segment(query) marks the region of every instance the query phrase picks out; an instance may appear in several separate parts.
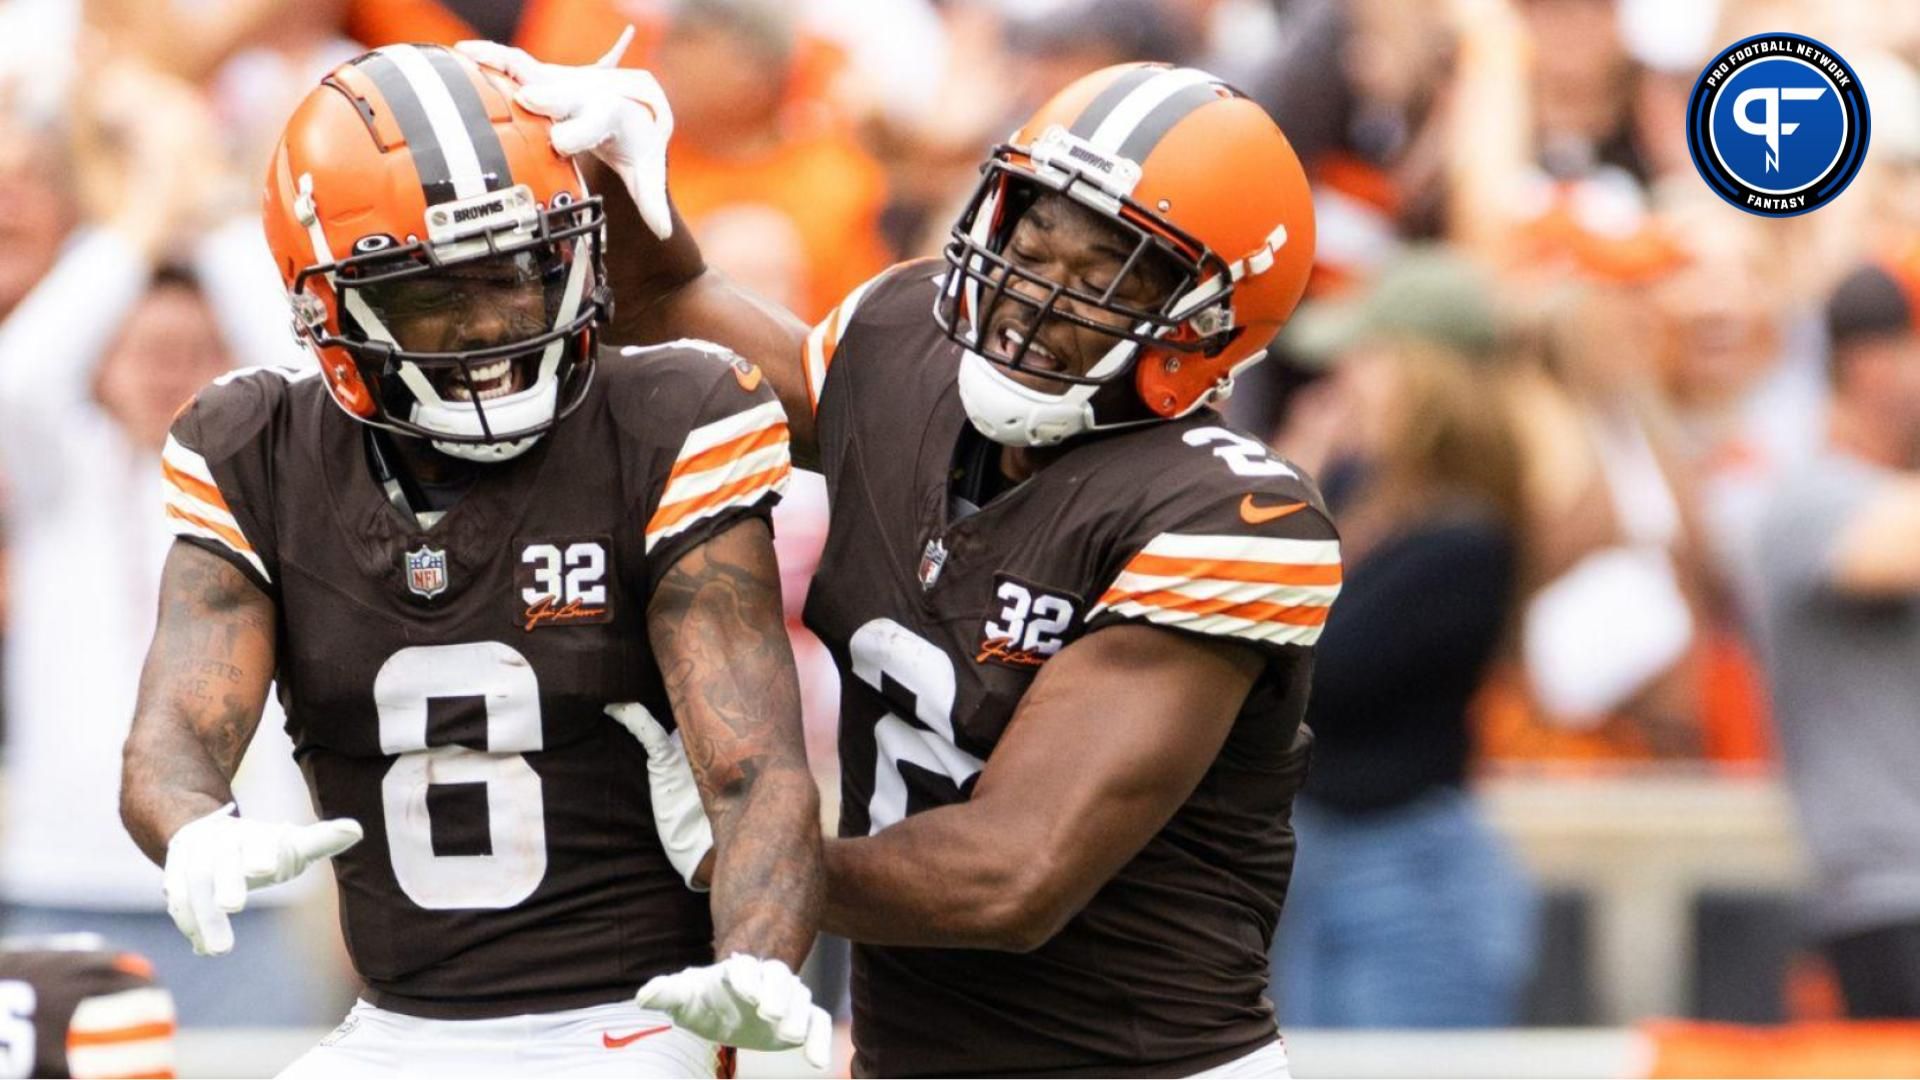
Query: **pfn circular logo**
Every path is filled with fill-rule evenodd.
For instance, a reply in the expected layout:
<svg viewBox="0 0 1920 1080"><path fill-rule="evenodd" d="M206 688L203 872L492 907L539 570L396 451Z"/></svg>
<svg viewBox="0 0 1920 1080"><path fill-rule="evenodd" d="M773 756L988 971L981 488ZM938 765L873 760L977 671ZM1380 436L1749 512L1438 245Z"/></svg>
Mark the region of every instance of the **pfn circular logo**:
<svg viewBox="0 0 1920 1080"><path fill-rule="evenodd" d="M1692 161L1708 185L1726 201L1757 216L1786 217L1809 212L1836 198L1856 176L1867 152L1871 124L1866 96L1852 67L1818 40L1791 33L1769 33L1746 38L1721 51L1706 65L1691 94L1687 114L1687 134Z"/></svg>

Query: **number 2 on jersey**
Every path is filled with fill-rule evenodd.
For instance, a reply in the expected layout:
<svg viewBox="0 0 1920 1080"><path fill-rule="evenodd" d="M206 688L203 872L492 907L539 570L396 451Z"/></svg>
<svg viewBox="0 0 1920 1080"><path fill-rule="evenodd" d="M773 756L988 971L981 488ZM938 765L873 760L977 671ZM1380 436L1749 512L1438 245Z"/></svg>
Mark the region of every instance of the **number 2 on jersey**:
<svg viewBox="0 0 1920 1080"><path fill-rule="evenodd" d="M1212 453L1223 460L1235 476L1250 477L1285 476L1294 477L1298 475L1290 466L1274 457L1267 447L1254 440L1217 426L1205 426L1186 432L1181 438L1185 444L1196 447L1212 445Z"/></svg>
<svg viewBox="0 0 1920 1080"><path fill-rule="evenodd" d="M878 618L863 624L850 639L849 651L853 674L877 692L884 694L883 675L913 693L916 718L924 729L889 711L875 725L876 773L869 809L869 834L873 834L907 816L907 788L901 767L904 762L944 777L961 789L984 767L984 762L956 746L951 714L956 697L956 677L951 661L937 647L890 618Z"/></svg>
<svg viewBox="0 0 1920 1080"><path fill-rule="evenodd" d="M538 680L526 657L505 643L487 641L456 645L419 646L400 649L381 668L373 683L383 753L399 755L382 780L382 800L392 867L400 887L414 902L427 909L497 909L515 906L533 893L546 873L547 855L542 780L522 755L544 748ZM437 852L432 821L433 791L450 795L457 789L484 801L489 851L482 853ZM476 700L484 715L484 751L451 744L429 745L429 701ZM473 801L443 797L442 808Z"/></svg>

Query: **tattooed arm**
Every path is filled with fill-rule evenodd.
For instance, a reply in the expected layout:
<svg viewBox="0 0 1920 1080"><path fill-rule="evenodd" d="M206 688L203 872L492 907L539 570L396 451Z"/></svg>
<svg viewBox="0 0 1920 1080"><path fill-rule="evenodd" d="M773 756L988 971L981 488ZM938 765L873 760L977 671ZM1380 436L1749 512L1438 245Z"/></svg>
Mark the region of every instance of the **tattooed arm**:
<svg viewBox="0 0 1920 1080"><path fill-rule="evenodd" d="M273 601L226 560L190 542L175 541L163 570L158 622L141 677L136 714L123 752L122 819L134 840L151 860L164 865L169 839L182 825L216 811L232 800L229 784L257 727L273 675L275 660L275 610Z"/></svg>
<svg viewBox="0 0 1920 1080"><path fill-rule="evenodd" d="M736 952L781 960L797 968L810 948L823 902L818 794L806 763L801 729L798 684L785 630L770 530L762 521L750 520L736 525L681 557L659 584L647 610L649 632L671 705L713 828L715 842L712 899L718 957Z"/></svg>

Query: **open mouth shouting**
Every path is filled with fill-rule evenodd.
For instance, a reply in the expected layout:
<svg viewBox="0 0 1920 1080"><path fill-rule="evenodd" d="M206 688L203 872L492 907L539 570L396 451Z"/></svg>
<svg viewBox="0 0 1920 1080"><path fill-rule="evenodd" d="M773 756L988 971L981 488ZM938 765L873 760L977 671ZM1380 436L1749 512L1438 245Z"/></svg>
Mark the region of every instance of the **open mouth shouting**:
<svg viewBox="0 0 1920 1080"><path fill-rule="evenodd" d="M525 361L512 358L503 359L479 364L472 364L467 367L467 378L463 378L459 369L449 369L438 374L434 381L436 389L444 400L452 402L488 401L509 395L523 388L528 383L522 369Z"/></svg>

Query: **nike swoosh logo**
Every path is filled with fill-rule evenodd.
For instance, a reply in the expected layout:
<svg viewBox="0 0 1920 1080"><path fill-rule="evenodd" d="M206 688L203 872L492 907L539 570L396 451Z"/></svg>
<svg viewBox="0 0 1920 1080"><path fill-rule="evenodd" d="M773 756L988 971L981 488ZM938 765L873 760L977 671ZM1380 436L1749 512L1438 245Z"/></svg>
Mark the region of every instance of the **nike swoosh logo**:
<svg viewBox="0 0 1920 1080"><path fill-rule="evenodd" d="M751 393L759 387L763 379L763 373L757 365L748 364L743 368L737 364L734 368L734 376L742 389Z"/></svg>
<svg viewBox="0 0 1920 1080"><path fill-rule="evenodd" d="M1305 508L1309 504L1302 502L1270 507L1261 507L1256 505L1252 495L1248 494L1243 499L1239 508L1240 515L1247 524L1262 524L1292 514Z"/></svg>
<svg viewBox="0 0 1920 1080"><path fill-rule="evenodd" d="M608 1049L620 1049L640 1039L672 1030L672 1024L641 1030L624 1036L618 1037L603 1032L602 1036L603 1046Z"/></svg>

